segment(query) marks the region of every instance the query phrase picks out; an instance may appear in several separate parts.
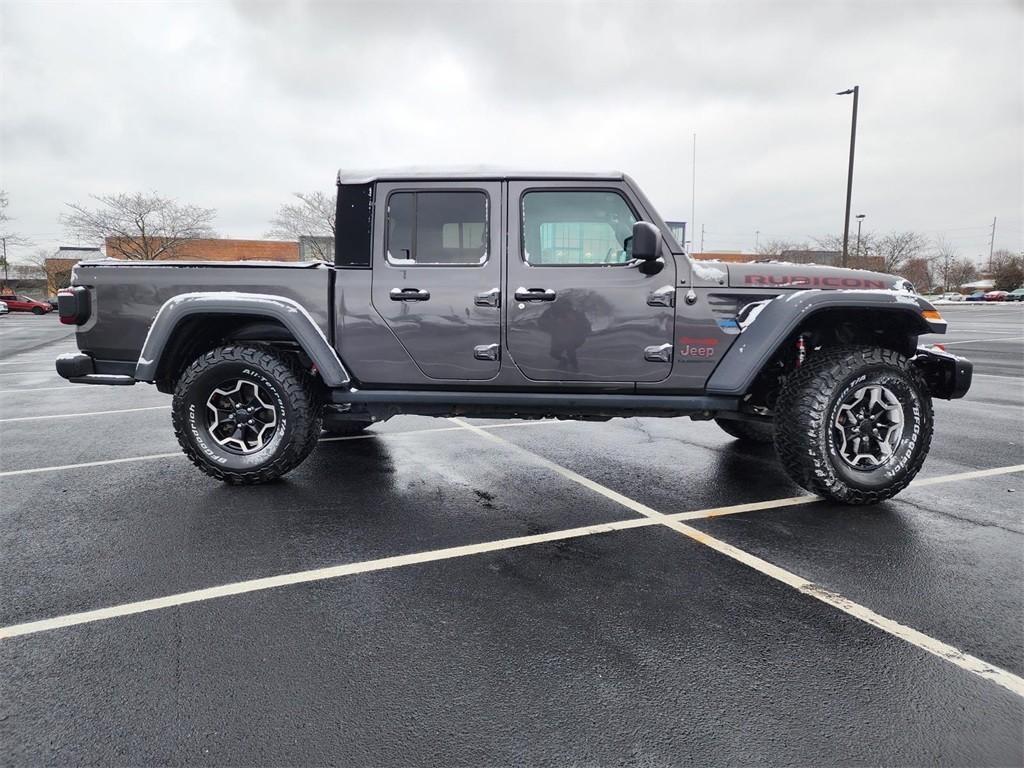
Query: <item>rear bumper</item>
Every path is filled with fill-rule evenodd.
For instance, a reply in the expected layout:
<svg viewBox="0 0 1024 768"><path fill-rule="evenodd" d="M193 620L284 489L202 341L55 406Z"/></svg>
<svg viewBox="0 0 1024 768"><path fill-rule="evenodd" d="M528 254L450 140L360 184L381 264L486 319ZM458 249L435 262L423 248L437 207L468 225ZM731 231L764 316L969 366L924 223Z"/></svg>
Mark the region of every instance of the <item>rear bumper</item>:
<svg viewBox="0 0 1024 768"><path fill-rule="evenodd" d="M111 372L105 369L110 367L102 364L98 365L90 355L81 353L64 354L58 357L55 362L56 370L61 377L75 383L111 385L132 385L136 383L134 377L121 373Z"/></svg>
<svg viewBox="0 0 1024 768"><path fill-rule="evenodd" d="M933 347L919 347L916 355L911 361L920 371L928 385L931 396L942 399L955 399L962 398L971 386L973 374L973 364L968 360Z"/></svg>

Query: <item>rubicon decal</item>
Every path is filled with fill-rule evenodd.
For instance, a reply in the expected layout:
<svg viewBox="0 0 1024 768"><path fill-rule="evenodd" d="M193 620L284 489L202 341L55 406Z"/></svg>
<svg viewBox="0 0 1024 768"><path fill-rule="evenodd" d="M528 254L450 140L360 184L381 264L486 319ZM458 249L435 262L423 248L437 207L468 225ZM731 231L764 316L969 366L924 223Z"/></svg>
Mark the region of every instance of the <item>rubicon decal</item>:
<svg viewBox="0 0 1024 768"><path fill-rule="evenodd" d="M719 339L712 337L702 338L680 337L678 353L680 357L708 359L714 355L716 345L719 343Z"/></svg>
<svg viewBox="0 0 1024 768"><path fill-rule="evenodd" d="M783 287L784 286L817 287L834 289L838 288L857 289L886 289L890 287L886 281L865 279L852 277L819 276L797 275L747 275L744 282L748 285Z"/></svg>

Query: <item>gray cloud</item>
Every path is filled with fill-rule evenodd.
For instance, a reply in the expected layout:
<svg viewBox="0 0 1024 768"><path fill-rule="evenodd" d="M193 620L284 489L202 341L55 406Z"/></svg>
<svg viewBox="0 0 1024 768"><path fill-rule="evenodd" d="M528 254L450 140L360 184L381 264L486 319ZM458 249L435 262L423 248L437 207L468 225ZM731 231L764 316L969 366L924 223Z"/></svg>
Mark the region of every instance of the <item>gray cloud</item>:
<svg viewBox="0 0 1024 768"><path fill-rule="evenodd" d="M1024 94L1022 90L1024 15L1019 4L782 2L778 3L261 3L240 1L234 4L92 4L6 3L0 6L0 155L2 178L20 227L44 245L58 244L61 203L95 192L152 189L219 210L217 225L222 234L259 237L276 207L294 190L330 187L336 167L482 163L569 169L622 168L638 179L667 218L690 218L690 137L697 132L697 226L705 225L707 248L752 247L754 236L798 238L841 228L850 101L832 93L858 82L863 88L854 204L874 229L912 228L947 235L969 256L987 250L987 225L999 215L997 246L1022 248Z"/></svg>

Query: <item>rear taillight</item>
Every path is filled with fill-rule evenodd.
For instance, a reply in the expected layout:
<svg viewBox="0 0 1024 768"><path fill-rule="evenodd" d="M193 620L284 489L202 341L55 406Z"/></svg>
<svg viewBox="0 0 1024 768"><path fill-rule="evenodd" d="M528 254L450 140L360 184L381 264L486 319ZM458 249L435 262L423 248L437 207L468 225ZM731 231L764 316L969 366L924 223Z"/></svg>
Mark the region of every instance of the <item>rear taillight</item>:
<svg viewBox="0 0 1024 768"><path fill-rule="evenodd" d="M61 324L82 325L89 319L90 311L90 292L85 286L75 286L70 288L59 290L58 295L58 310Z"/></svg>

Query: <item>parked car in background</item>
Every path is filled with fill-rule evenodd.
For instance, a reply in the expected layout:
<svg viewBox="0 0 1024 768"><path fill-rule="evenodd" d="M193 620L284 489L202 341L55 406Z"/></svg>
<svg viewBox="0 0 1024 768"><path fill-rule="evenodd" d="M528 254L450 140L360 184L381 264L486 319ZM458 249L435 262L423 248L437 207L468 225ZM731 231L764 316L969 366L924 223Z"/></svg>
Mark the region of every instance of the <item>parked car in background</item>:
<svg viewBox="0 0 1024 768"><path fill-rule="evenodd" d="M1017 301L1024 302L1024 287L1020 287L1008 293L1004 301Z"/></svg>
<svg viewBox="0 0 1024 768"><path fill-rule="evenodd" d="M53 310L48 302L39 301L23 295L2 295L0 299L6 303L10 312L31 312L38 315L45 314Z"/></svg>
<svg viewBox="0 0 1024 768"><path fill-rule="evenodd" d="M8 305L4 301L0 301L0 315L5 315L9 313Z"/></svg>
<svg viewBox="0 0 1024 768"><path fill-rule="evenodd" d="M942 294L940 298L944 300L949 301L959 302L965 299L964 295L956 292L948 292Z"/></svg>
<svg viewBox="0 0 1024 768"><path fill-rule="evenodd" d="M972 302L980 302L985 300L986 292L979 290L967 296L963 301Z"/></svg>
<svg viewBox="0 0 1024 768"><path fill-rule="evenodd" d="M983 299L987 302L1000 302L1005 301L1008 294L1006 291L999 290L996 290L985 293Z"/></svg>

